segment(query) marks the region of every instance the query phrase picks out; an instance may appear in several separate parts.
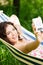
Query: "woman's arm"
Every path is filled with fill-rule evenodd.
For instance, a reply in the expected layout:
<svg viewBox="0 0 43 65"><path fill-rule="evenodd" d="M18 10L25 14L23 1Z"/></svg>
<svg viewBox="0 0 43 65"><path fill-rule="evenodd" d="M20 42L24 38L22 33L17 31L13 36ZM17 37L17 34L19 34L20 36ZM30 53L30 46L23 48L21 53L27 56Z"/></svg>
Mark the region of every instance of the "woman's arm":
<svg viewBox="0 0 43 65"><path fill-rule="evenodd" d="M37 40L34 41L26 44L25 47L27 51L27 53L32 52L30 51L34 50L39 46L40 42Z"/></svg>
<svg viewBox="0 0 43 65"><path fill-rule="evenodd" d="M29 40L28 43L25 39L24 41L21 41L21 43L18 43L14 45L14 47L25 53L28 53L37 48L40 43L39 44L38 40L30 42Z"/></svg>
<svg viewBox="0 0 43 65"><path fill-rule="evenodd" d="M20 25L20 22L17 16L15 15L11 15L9 19L9 21L11 21L14 25L18 24L16 25Z"/></svg>
<svg viewBox="0 0 43 65"><path fill-rule="evenodd" d="M37 48L42 41L43 39L43 32L40 32L36 31L36 28L34 24L32 22L32 25L33 31L36 37L36 40L30 43L28 43L26 44L26 48L29 52Z"/></svg>
<svg viewBox="0 0 43 65"><path fill-rule="evenodd" d="M36 36L36 40L31 42L29 40L28 42L26 41L21 43L23 44L19 43L21 44L16 44L15 47L22 51L22 52L27 53L37 48L42 40L43 40L43 33L39 32L37 32L34 26L33 24L33 29L34 33Z"/></svg>

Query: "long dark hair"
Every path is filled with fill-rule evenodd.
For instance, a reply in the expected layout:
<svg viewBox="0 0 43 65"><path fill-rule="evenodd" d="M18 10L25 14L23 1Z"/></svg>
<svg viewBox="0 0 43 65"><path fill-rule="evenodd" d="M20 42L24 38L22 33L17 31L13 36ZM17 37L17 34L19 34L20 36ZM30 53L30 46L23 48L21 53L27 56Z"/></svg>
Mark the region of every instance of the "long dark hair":
<svg viewBox="0 0 43 65"><path fill-rule="evenodd" d="M6 41L11 43L7 37L6 34L6 28L8 24L12 25L17 31L17 29L14 25L14 24L10 22L8 22L4 21L6 22L1 22L0 25L0 38L4 39ZM18 36L18 39L20 39L20 36Z"/></svg>

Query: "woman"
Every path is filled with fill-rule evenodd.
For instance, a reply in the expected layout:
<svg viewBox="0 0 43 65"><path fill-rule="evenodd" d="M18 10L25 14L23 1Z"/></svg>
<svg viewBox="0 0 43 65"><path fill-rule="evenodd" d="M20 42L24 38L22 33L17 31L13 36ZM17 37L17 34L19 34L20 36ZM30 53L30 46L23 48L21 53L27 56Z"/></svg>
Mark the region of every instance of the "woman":
<svg viewBox="0 0 43 65"><path fill-rule="evenodd" d="M40 43L42 40L42 35L41 37L39 36L43 34L40 33L36 34L37 33L33 24L34 33L35 33L37 37L36 41L30 41L20 37L19 34L18 30L17 29L13 24L14 23L8 22L1 22L0 25L0 37L11 44L15 46L14 47L20 50L25 53L27 53L37 48Z"/></svg>

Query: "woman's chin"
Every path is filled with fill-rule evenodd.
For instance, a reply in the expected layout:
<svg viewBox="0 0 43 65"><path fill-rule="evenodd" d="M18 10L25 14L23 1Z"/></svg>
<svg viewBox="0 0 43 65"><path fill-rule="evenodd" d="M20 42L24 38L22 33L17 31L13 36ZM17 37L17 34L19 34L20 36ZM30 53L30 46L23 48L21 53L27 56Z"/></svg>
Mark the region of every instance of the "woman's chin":
<svg viewBox="0 0 43 65"><path fill-rule="evenodd" d="M14 45L18 42L16 41L11 42L12 45Z"/></svg>
<svg viewBox="0 0 43 65"><path fill-rule="evenodd" d="M12 40L12 43L17 43L18 39L14 39L16 40Z"/></svg>

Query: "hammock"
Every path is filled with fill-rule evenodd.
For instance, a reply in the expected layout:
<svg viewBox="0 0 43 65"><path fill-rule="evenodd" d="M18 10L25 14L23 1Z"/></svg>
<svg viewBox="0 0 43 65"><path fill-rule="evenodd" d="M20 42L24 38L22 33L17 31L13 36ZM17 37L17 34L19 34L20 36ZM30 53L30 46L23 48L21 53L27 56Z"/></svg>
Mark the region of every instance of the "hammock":
<svg viewBox="0 0 43 65"><path fill-rule="evenodd" d="M0 43L3 43L9 50L14 57L14 60L15 58L18 60L19 60L20 63L21 63L21 65L22 65L22 63L27 65L28 64L28 65L33 65L33 64L36 64L36 65L42 65L43 64L43 59L35 57L26 54L15 48L12 45L6 42L7 42L0 38ZM35 35L32 33L30 31L26 30L24 27L21 26L22 29L23 35L27 39L35 40L36 38L35 38ZM2 12L0 13L0 20L1 22L8 21L9 17ZM23 62L21 63L21 62Z"/></svg>

